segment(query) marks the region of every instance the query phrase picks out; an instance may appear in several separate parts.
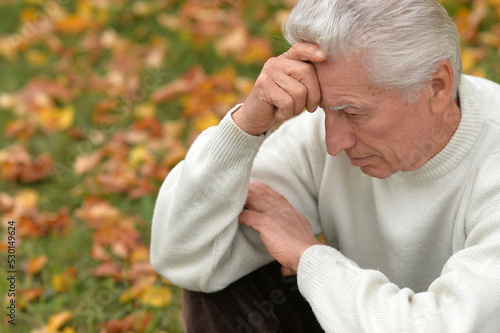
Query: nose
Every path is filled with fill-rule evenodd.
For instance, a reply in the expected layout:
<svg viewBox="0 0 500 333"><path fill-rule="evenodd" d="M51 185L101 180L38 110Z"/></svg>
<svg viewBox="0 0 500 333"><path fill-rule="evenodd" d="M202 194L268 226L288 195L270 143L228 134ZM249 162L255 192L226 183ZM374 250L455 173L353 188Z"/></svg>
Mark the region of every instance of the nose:
<svg viewBox="0 0 500 333"><path fill-rule="evenodd" d="M353 133L352 123L336 111L325 111L325 128L326 136L325 141L327 149L328 154L334 156L338 154L343 150L353 147L356 143L356 139Z"/></svg>

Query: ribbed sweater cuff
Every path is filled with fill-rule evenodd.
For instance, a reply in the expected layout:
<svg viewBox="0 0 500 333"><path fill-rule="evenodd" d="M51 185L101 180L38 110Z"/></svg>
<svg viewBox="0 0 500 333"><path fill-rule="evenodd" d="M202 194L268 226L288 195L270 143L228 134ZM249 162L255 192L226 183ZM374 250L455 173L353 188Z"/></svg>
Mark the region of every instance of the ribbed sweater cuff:
<svg viewBox="0 0 500 333"><path fill-rule="evenodd" d="M258 136L251 135L241 130L233 120L231 114L241 106L241 104L236 106L226 114L226 115L221 121L217 128L217 134L209 145L208 150L212 152L213 156L212 157L219 162L232 161L236 158L240 158L246 160L252 160L269 133Z"/></svg>

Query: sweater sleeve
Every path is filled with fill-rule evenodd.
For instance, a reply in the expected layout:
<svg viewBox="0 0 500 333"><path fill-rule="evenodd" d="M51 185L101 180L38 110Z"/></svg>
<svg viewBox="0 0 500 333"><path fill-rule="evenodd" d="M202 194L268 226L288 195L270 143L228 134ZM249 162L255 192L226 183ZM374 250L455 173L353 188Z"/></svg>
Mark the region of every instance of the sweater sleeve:
<svg viewBox="0 0 500 333"><path fill-rule="evenodd" d="M407 288L401 288L390 282L386 276L379 271L362 269L335 249L327 246L319 245L311 247L302 254L298 271L299 289L311 305L320 323L326 332L477 332L488 333L498 332L500 325L500 171L500 154L497 153L483 163L475 182L468 205L464 231L466 238L465 247L451 256L445 265L440 276L430 286L426 292L416 293Z"/></svg>
<svg viewBox="0 0 500 333"><path fill-rule="evenodd" d="M160 189L155 208L152 226L151 253L151 262L156 271L176 285L193 291L214 292L219 290L259 267L273 260L255 230L238 224L238 217L242 210L246 200L253 164L257 164L252 178L266 183L277 190L291 191L289 197L293 204L303 207L302 212L310 218L317 219L317 213L306 204L314 200L310 189L301 185L311 183L310 179L299 180L300 177L309 177L308 172L296 173L297 168L287 166L288 155L282 151L276 139L284 134L273 133L268 139L264 136L252 136L242 131L233 121L229 112L219 125L203 132L192 145L185 159L170 172ZM286 142L297 140L289 137Z"/></svg>

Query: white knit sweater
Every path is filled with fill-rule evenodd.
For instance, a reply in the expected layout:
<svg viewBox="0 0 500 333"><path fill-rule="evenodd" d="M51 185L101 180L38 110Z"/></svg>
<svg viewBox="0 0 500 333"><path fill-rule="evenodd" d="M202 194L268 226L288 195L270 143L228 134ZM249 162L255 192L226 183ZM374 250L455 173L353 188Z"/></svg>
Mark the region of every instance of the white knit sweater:
<svg viewBox="0 0 500 333"><path fill-rule="evenodd" d="M156 270L173 283L188 289L209 292L216 291L272 260L255 230L238 224L237 218L243 207L251 178L266 183L286 197L297 210L307 217L316 233L324 233L328 244L312 246L302 254L298 271L299 290L309 303L323 328L328 332L500 332L500 85L483 79L463 75L460 96L462 116L458 129L445 148L417 171L397 173L386 179L372 178L350 164L344 152L335 157L327 155L324 139L324 112L319 109L313 114L305 113L287 122L271 135L256 137L243 133L227 115L217 127L209 128L195 141L185 159L169 174L160 191L155 209L152 230L151 261Z"/></svg>

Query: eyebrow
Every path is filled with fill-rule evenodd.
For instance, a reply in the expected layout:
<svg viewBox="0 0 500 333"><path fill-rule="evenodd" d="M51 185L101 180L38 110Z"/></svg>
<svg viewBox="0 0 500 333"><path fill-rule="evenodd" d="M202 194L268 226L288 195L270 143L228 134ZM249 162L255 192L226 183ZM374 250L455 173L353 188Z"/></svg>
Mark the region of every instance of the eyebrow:
<svg viewBox="0 0 500 333"><path fill-rule="evenodd" d="M335 106L328 106L327 109L331 111L341 111L347 108L353 108L357 109L361 111L363 110L363 108L355 104L351 103L345 103Z"/></svg>

